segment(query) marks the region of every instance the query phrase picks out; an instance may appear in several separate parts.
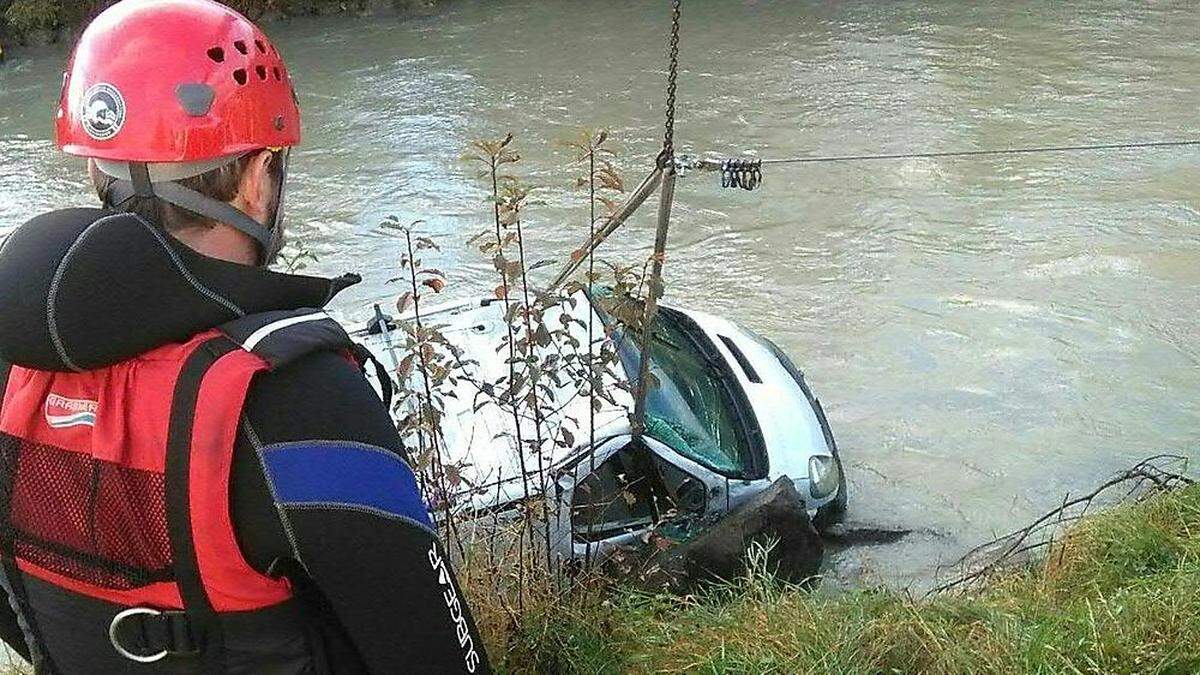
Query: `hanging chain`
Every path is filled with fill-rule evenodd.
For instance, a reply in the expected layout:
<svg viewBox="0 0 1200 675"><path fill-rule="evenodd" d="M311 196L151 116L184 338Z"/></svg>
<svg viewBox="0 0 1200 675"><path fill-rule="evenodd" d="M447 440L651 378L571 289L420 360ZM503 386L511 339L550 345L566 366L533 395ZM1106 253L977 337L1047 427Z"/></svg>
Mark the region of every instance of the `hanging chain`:
<svg viewBox="0 0 1200 675"><path fill-rule="evenodd" d="M663 148L657 159L657 172L662 179L654 251L651 261L641 324L639 369L633 411L630 419L633 444L638 450L633 455L629 473L645 477L644 484L655 522L674 509L674 502L658 464L652 458L649 448L643 442L646 425L646 402L651 379L650 360L653 331L659 301L663 293L663 271L676 179L676 171L673 140L678 62L681 0L672 0L673 14L669 48L669 65L666 107L666 118Z"/></svg>
<svg viewBox="0 0 1200 675"><path fill-rule="evenodd" d="M676 98L680 33L681 0L672 0L672 24L669 45L669 58L665 121L665 130L663 148L657 160L658 166L665 169L674 164L674 145L673 141L676 106Z"/></svg>

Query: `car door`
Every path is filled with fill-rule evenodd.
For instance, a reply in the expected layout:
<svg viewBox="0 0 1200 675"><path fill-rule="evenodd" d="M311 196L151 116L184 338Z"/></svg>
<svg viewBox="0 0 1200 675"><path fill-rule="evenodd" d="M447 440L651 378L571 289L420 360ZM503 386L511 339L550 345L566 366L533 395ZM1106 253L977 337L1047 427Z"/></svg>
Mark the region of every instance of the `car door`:
<svg viewBox="0 0 1200 675"><path fill-rule="evenodd" d="M604 556L616 548L640 543L654 524L654 511L648 497L648 477L636 475L630 436L610 440L597 450L594 459L585 457L563 475L559 482L563 517L560 521L561 539L571 544L558 548L576 557L586 556L591 546L591 556ZM652 459L679 514L694 519L704 518L718 504L725 488L725 479L694 462L688 460L656 440L646 437L644 441L650 450Z"/></svg>

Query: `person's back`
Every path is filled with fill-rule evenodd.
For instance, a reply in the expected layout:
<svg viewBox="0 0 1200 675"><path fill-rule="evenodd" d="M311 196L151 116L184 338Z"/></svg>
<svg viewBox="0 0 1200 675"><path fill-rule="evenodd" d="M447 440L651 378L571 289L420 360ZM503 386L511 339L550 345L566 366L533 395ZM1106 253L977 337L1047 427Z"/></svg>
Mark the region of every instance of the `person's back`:
<svg viewBox="0 0 1200 675"><path fill-rule="evenodd" d="M99 16L81 37L66 78L57 123L59 145L87 159L105 208L64 210L35 218L13 232L0 250L0 559L12 611L0 613L0 636L46 673L315 673L484 672L489 670L480 640L446 561L386 407L363 377L354 344L320 308L357 277L324 279L267 272L282 240L281 207L288 149L298 143L300 118L286 66L266 36L243 17L210 0L125 0Z"/></svg>

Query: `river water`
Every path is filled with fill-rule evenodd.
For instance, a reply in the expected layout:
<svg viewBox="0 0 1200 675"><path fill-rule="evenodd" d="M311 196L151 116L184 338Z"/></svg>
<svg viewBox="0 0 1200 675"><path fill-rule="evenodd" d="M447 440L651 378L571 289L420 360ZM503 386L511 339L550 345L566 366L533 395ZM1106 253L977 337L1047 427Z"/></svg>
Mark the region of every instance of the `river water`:
<svg viewBox="0 0 1200 675"><path fill-rule="evenodd" d="M1200 428L1200 149L771 166L759 191L721 190L714 174L693 174L680 181L667 271L668 301L730 316L775 339L794 355L825 403L850 473L852 520L919 530L900 544L844 552L836 567L845 579L908 584L971 546L1018 525L1142 457L1167 450L1196 457ZM470 140L513 133L524 159L516 170L542 189L528 215L534 258L562 258L583 240L587 217L561 142L583 127L611 128L629 184L647 170L660 142L666 3L504 1L448 3L426 16L295 20L268 27L292 66L305 116L305 144L295 157L290 196L292 231L319 259L309 272L361 271L367 280L335 303L341 317L365 320L373 302L391 303L397 244L375 227L385 215L424 220L445 247L436 264L451 275L450 297L468 298L494 287L492 272L462 240L486 225L488 208L473 168L459 159ZM1200 136L1200 13L1195 3L1116 2L743 2L688 2L684 18L678 137L686 152L781 156L970 149ZM54 153L50 123L65 52L48 48L24 53L0 70L0 236L36 212L89 201L78 162ZM649 207L604 246L609 259L644 258L654 235Z"/></svg>

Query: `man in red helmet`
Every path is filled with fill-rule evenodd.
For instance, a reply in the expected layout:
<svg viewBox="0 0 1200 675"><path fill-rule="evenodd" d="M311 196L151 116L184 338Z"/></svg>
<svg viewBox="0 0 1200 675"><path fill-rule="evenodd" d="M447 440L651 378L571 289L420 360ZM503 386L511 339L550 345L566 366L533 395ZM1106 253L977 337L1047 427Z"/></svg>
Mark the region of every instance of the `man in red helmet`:
<svg viewBox="0 0 1200 675"><path fill-rule="evenodd" d="M288 70L268 38L246 18L211 0L124 0L100 15L83 33L69 66L57 115L58 142L66 152L86 158L105 208L64 210L36 217L13 233L0 250L0 575L13 610L0 618L0 636L31 659L39 673L330 673L487 672L483 646L441 548L388 411L362 376L356 345L320 308L358 277L325 279L267 272L282 242L282 201L289 149L300 141L300 117Z"/></svg>

